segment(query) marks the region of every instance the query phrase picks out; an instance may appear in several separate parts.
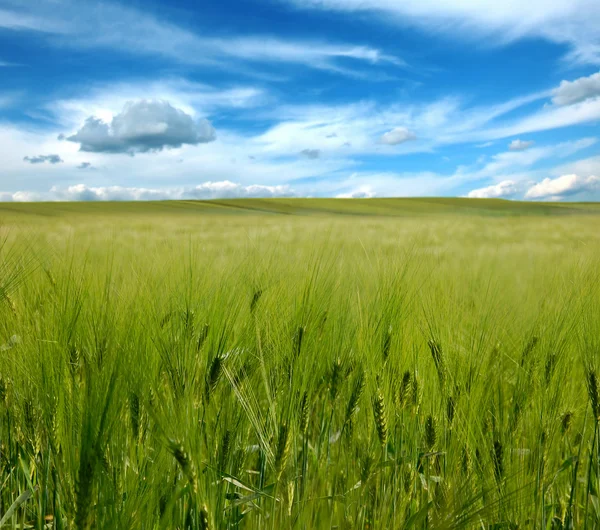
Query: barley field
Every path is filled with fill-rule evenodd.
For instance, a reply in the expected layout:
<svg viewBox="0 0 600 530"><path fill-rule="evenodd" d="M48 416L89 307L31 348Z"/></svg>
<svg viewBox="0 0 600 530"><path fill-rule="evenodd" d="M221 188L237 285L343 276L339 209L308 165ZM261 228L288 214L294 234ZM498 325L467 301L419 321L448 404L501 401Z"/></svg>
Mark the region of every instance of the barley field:
<svg viewBox="0 0 600 530"><path fill-rule="evenodd" d="M600 204L542 204L468 199L289 200L199 202L0 204L0 528L107 529L556 529L600 527L600 266Z"/></svg>

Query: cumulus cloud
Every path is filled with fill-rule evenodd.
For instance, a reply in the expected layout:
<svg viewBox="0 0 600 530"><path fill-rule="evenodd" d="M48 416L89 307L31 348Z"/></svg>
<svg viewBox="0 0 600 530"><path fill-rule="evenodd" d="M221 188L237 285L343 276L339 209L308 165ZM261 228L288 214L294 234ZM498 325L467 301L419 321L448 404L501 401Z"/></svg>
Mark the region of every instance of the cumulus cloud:
<svg viewBox="0 0 600 530"><path fill-rule="evenodd" d="M468 193L467 197L472 198L505 198L514 196L519 190L519 185L514 181L510 180L506 180L499 183L482 188L473 190Z"/></svg>
<svg viewBox="0 0 600 530"><path fill-rule="evenodd" d="M89 117L77 133L66 138L70 142L80 143L80 151L102 153L127 153L131 154L158 151L168 148L177 148L185 144L196 145L213 141L215 137L214 129L208 120L194 121L192 117L181 110L173 107L169 102L158 100L142 100L134 102L128 102L120 113L113 117L110 124L94 116Z"/></svg>
<svg viewBox="0 0 600 530"><path fill-rule="evenodd" d="M586 77L581 77L573 81L569 81L563 80L555 91L552 100L556 105L569 105L581 102L591 98L600 96L600 72Z"/></svg>
<svg viewBox="0 0 600 530"><path fill-rule="evenodd" d="M65 201L134 201L157 200L199 200L233 198L262 198L295 196L296 192L287 185L268 186L264 185L243 185L229 181L209 181L196 186L186 187L160 188L126 187L119 186L93 187L82 184L75 185L64 188L53 187L47 192L35 192L19 191L14 193L0 192L0 201L5 202Z"/></svg>
<svg viewBox="0 0 600 530"><path fill-rule="evenodd" d="M589 192L600 190L600 177L594 176L583 177L575 174L568 174L553 179L547 178L529 188L524 197L530 199L561 200L562 198L580 193Z"/></svg>
<svg viewBox="0 0 600 530"><path fill-rule="evenodd" d="M396 145L401 144L408 141L416 139L416 135L410 131L406 128L402 127L398 127L391 130L382 135L380 139L381 143L389 145Z"/></svg>
<svg viewBox="0 0 600 530"><path fill-rule="evenodd" d="M306 158L311 159L318 159L321 155L321 151L318 149L305 149L300 152L300 154Z"/></svg>
<svg viewBox="0 0 600 530"><path fill-rule="evenodd" d="M83 162L76 167L79 169L87 169L91 168L91 163L89 162Z"/></svg>
<svg viewBox="0 0 600 530"><path fill-rule="evenodd" d="M31 156L25 156L22 160L33 164L39 164L47 162L53 164L62 163L63 161L59 155L55 154L48 155L42 155L30 157Z"/></svg>
<svg viewBox="0 0 600 530"><path fill-rule="evenodd" d="M526 150L534 145L536 143L533 141L525 141L518 139L514 139L516 140L511 141L508 147L510 151L522 151Z"/></svg>

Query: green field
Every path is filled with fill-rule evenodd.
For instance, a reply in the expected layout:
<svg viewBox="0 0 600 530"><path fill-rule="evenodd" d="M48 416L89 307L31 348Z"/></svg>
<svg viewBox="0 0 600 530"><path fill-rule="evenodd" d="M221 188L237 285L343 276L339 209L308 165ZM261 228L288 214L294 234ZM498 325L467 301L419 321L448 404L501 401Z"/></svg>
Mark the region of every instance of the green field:
<svg viewBox="0 0 600 530"><path fill-rule="evenodd" d="M457 199L281 200L187 201L183 202L0 204L0 519L6 528L198 529L599 528L600 524L600 467L598 421L600 410L600 204L559 204Z"/></svg>

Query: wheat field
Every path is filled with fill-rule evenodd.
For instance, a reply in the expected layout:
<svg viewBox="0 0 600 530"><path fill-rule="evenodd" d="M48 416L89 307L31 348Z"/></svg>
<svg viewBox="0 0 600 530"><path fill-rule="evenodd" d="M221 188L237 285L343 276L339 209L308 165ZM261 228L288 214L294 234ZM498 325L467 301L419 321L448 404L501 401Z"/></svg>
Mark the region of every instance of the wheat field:
<svg viewBox="0 0 600 530"><path fill-rule="evenodd" d="M542 204L479 200L262 200L154 203L2 204L0 214L0 526L8 528L147 529L303 529L600 528L600 464L598 430L600 408L600 206L592 204Z"/></svg>

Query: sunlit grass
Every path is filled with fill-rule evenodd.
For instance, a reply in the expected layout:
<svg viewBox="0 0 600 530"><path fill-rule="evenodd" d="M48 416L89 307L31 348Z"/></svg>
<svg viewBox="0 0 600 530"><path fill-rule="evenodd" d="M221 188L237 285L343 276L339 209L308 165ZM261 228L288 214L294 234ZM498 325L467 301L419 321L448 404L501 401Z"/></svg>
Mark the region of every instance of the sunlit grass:
<svg viewBox="0 0 600 530"><path fill-rule="evenodd" d="M0 298L0 514L11 527L100 528L592 528L600 524L597 394L593 381L600 373L600 216L596 205L546 205L489 201L392 199L373 201L226 201L198 203L1 205Z"/></svg>

